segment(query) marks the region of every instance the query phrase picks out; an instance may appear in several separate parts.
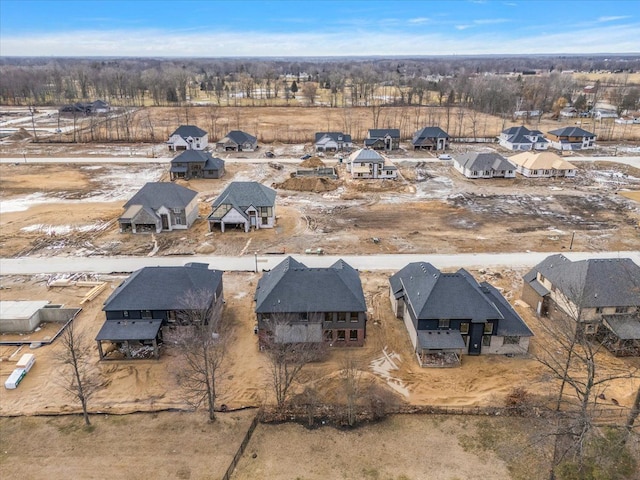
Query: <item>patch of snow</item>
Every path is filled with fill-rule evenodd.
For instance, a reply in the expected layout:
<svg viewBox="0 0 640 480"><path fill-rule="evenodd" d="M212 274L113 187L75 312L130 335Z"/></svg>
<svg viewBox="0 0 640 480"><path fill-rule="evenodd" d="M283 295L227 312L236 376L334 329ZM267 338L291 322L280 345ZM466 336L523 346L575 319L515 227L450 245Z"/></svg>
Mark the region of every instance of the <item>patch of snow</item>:
<svg viewBox="0 0 640 480"><path fill-rule="evenodd" d="M373 372L383 378L392 389L408 398L409 396L409 391L408 389L401 380L392 376L391 372L399 369L395 361L400 361L401 359L400 355L394 352L388 353L385 345L383 349L383 356L371 361L370 366Z"/></svg>

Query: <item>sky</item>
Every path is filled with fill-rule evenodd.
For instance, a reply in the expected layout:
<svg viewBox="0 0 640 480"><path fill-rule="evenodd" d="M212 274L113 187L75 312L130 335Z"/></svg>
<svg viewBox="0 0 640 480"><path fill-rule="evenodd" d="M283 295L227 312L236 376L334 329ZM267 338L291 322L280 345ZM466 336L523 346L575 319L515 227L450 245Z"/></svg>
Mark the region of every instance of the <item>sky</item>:
<svg viewBox="0 0 640 480"><path fill-rule="evenodd" d="M73 1L40 0L0 0L0 56L219 57L352 56L539 54L640 53L640 0L579 1L533 0L378 1L374 0L338 1L244 1L240 0L160 1L79 0Z"/></svg>

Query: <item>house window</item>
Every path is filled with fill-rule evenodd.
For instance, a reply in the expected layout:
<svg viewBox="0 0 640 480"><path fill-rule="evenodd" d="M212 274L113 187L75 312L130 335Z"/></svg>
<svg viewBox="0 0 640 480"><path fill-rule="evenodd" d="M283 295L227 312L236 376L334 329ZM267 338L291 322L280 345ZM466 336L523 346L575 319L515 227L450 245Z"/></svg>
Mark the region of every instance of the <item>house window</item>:
<svg viewBox="0 0 640 480"><path fill-rule="evenodd" d="M450 320L448 319L439 319L439 328L443 329L447 329L450 328Z"/></svg>
<svg viewBox="0 0 640 480"><path fill-rule="evenodd" d="M357 341L358 339L358 330L352 330L354 329L350 330L350 334L349 339L351 341Z"/></svg>
<svg viewBox="0 0 640 480"><path fill-rule="evenodd" d="M592 334L596 333L596 325L594 324L584 324L584 333L587 334Z"/></svg>
<svg viewBox="0 0 640 480"><path fill-rule="evenodd" d="M327 322L332 322L333 320L333 313L331 312L326 312L324 315L324 321Z"/></svg>
<svg viewBox="0 0 640 480"><path fill-rule="evenodd" d="M602 314L604 310L604 308L602 307L596 307L596 309L595 309L597 314Z"/></svg>
<svg viewBox="0 0 640 480"><path fill-rule="evenodd" d="M333 331L331 330L325 330L324 333L324 337L325 341L332 342L333 340Z"/></svg>
<svg viewBox="0 0 640 480"><path fill-rule="evenodd" d="M129 318L129 311L122 311L122 314L123 318Z"/></svg>
<svg viewBox="0 0 640 480"><path fill-rule="evenodd" d="M627 311L627 307L616 307L615 309L615 313L626 313Z"/></svg>
<svg viewBox="0 0 640 480"><path fill-rule="evenodd" d="M338 330L337 333L337 341L345 341L346 335L346 331L344 330Z"/></svg>
<svg viewBox="0 0 640 480"><path fill-rule="evenodd" d="M482 345L485 346L490 346L491 344L491 340L492 336L490 335L483 335L482 341Z"/></svg>
<svg viewBox="0 0 640 480"><path fill-rule="evenodd" d="M483 333L486 335L491 335L493 332L493 324L489 322L487 322L486 324L485 322Z"/></svg>
<svg viewBox="0 0 640 480"><path fill-rule="evenodd" d="M152 318L152 314L150 310L142 310L141 313L142 318L144 319L148 319Z"/></svg>
<svg viewBox="0 0 640 480"><path fill-rule="evenodd" d="M460 333L463 334L468 334L469 330L469 322L464 322L460 324Z"/></svg>
<svg viewBox="0 0 640 480"><path fill-rule="evenodd" d="M354 312L353 311L350 315L350 322L355 323L359 322L358 321L358 313Z"/></svg>
<svg viewBox="0 0 640 480"><path fill-rule="evenodd" d="M471 172L472 176L476 176L478 175L478 171L473 171Z"/></svg>
<svg viewBox="0 0 640 480"><path fill-rule="evenodd" d="M167 312L168 316L168 323L175 323L176 321L176 312L174 311L169 311Z"/></svg>
<svg viewBox="0 0 640 480"><path fill-rule="evenodd" d="M268 217L262 217L262 221L261 219L262 225L266 225L270 222L268 222Z"/></svg>
<svg viewBox="0 0 640 480"><path fill-rule="evenodd" d="M299 318L300 321L308 321L308 313L306 312L302 312L304 313L300 313Z"/></svg>
<svg viewBox="0 0 640 480"><path fill-rule="evenodd" d="M505 336L504 339L503 344L506 345L518 345L519 343L519 337L517 336Z"/></svg>
<svg viewBox="0 0 640 480"><path fill-rule="evenodd" d="M338 312L338 317L337 321L340 322L346 322L346 312Z"/></svg>
<svg viewBox="0 0 640 480"><path fill-rule="evenodd" d="M172 209L175 214L180 214L182 210L181 208L174 208Z"/></svg>

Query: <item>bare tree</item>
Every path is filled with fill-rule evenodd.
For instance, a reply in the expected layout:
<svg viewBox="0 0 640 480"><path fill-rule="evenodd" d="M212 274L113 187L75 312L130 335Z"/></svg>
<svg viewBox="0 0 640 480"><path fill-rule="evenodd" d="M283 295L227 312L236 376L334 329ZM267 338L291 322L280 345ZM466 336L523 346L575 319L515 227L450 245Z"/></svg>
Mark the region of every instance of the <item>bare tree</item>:
<svg viewBox="0 0 640 480"><path fill-rule="evenodd" d="M317 85L312 82L305 82L302 88L302 95L306 98L310 105L314 105L317 91Z"/></svg>
<svg viewBox="0 0 640 480"><path fill-rule="evenodd" d="M307 364L321 359L326 352L326 345L321 339L299 338L299 331L294 333L291 327L296 321L289 313L272 314L269 320L263 320L266 327L262 339L263 349L267 357L271 387L275 396L278 409L282 409L286 404L289 398L292 386L298 381L301 371Z"/></svg>
<svg viewBox="0 0 640 480"><path fill-rule="evenodd" d="M176 328L180 331L177 335L179 347L186 364L184 369L178 375L180 384L186 395L186 402L196 409L203 404L207 407L209 422L215 421L216 399L218 395L218 385L227 350L230 326L225 322L222 313L222 300L215 297L213 292L207 291L190 291L185 294L184 307L178 314L178 320L181 325Z"/></svg>
<svg viewBox="0 0 640 480"><path fill-rule="evenodd" d="M362 372L360 371L358 363L352 355L348 355L342 363L341 378L345 396L345 404L347 420L348 425L351 426L355 425L357 418L357 402L360 397L361 389L361 382Z"/></svg>
<svg viewBox="0 0 640 480"><path fill-rule="evenodd" d="M87 425L91 425L88 410L88 403L92 395L96 392L99 387L99 380L95 374L90 370L91 347L84 332L80 331L77 327L74 320L67 325L67 326L60 338L60 342L62 349L58 356L58 360L64 366L61 371L62 379L62 386L70 396L79 402L81 406L85 423Z"/></svg>

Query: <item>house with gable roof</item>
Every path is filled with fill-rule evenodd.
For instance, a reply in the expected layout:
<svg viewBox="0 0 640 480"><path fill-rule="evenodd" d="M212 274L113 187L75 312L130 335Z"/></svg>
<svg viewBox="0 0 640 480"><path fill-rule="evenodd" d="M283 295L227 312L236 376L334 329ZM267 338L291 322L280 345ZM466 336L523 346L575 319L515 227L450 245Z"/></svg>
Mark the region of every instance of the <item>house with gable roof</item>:
<svg viewBox="0 0 640 480"><path fill-rule="evenodd" d="M366 335L366 303L358 271L342 260L336 262L328 268L310 268L289 256L269 272L264 273L258 283L255 294L257 324L261 346L268 342L287 343L325 342L332 346L363 346Z"/></svg>
<svg viewBox="0 0 640 480"><path fill-rule="evenodd" d="M223 138L216 143L216 151L255 151L258 147L257 138L245 132L238 130L232 130Z"/></svg>
<svg viewBox="0 0 640 480"><path fill-rule="evenodd" d="M523 276L524 282L521 298L540 315L555 319L562 317L575 322L576 328L587 335L593 335L616 355L640 355L640 267L629 258L590 259L578 261L572 261L560 253L548 257Z"/></svg>
<svg viewBox="0 0 640 480"><path fill-rule="evenodd" d="M165 231L188 229L198 217L198 211L197 192L170 182L148 182L124 205L125 211L119 219L120 231L134 233L158 233Z"/></svg>
<svg viewBox="0 0 640 480"><path fill-rule="evenodd" d="M186 150L171 160L170 165L170 174L171 180L182 178L188 179L193 178L208 178L217 179L222 177L225 172L225 164L224 160L212 156L208 151L190 150Z"/></svg>
<svg viewBox="0 0 640 480"><path fill-rule="evenodd" d="M383 150L388 151L400 149L400 129L369 129L368 132L367 137L364 142L365 147L375 150Z"/></svg>
<svg viewBox="0 0 640 480"><path fill-rule="evenodd" d="M421 149L430 150L444 150L448 148L450 139L449 134L439 127L435 126L430 127L425 127L415 133L412 140L412 144L415 150Z"/></svg>
<svg viewBox="0 0 640 480"><path fill-rule="evenodd" d="M274 228L276 219L275 208L276 191L257 182L232 182L227 187L214 201L212 205L212 213L208 216L209 230L213 231L217 224L223 233L228 226L240 228L247 232L251 229Z"/></svg>
<svg viewBox="0 0 640 480"><path fill-rule="evenodd" d="M461 269L454 273L443 273L431 264L424 262L415 262L408 265L389 278L391 303L396 317L403 320L420 366L459 366L463 354L473 355L488 354L526 354L529 346L529 340L534 334L498 290L486 282L478 283L468 271Z"/></svg>
<svg viewBox="0 0 640 480"><path fill-rule="evenodd" d="M208 136L207 132L194 125L182 125L171 134L167 143L170 150L176 151L181 150L204 150L208 145Z"/></svg>
<svg viewBox="0 0 640 480"><path fill-rule="evenodd" d="M515 178L516 174L516 166L503 156L497 153L488 153L468 152L454 158L454 167L467 178Z"/></svg>
<svg viewBox="0 0 640 480"><path fill-rule="evenodd" d="M316 132L314 144L316 152L326 152L350 150L353 146L351 135L348 135L341 132Z"/></svg>
<svg viewBox="0 0 640 480"><path fill-rule="evenodd" d="M149 350L156 359L159 355L159 347L166 333L162 331L190 325L195 319L207 322L216 322L221 317L224 302L223 293L222 271L210 269L208 264L196 263L188 263L183 266L145 267L136 271L117 287L103 304L106 319L96 338L100 359L108 359L113 347L127 358L144 358L135 352Z"/></svg>
<svg viewBox="0 0 640 480"><path fill-rule="evenodd" d="M511 150L520 151L545 150L549 148L550 142L544 137L543 133L537 130L530 130L523 126L515 126L504 130L501 133L498 137L498 143L505 148Z"/></svg>
<svg viewBox="0 0 640 480"><path fill-rule="evenodd" d="M554 152L548 151L546 152L523 152L512 156L508 159L516 166L516 171L526 177L534 178L553 177L576 177L577 167L564 159Z"/></svg>
<svg viewBox="0 0 640 480"><path fill-rule="evenodd" d="M390 162L390 161L374 150L363 148L354 152L348 157L347 166L347 171L351 173L352 178L359 179L396 179L398 174L397 167Z"/></svg>
<svg viewBox="0 0 640 480"><path fill-rule="evenodd" d="M563 151L567 151L591 149L595 149L596 135L581 128L573 126L570 126L550 131L548 133L552 148Z"/></svg>

